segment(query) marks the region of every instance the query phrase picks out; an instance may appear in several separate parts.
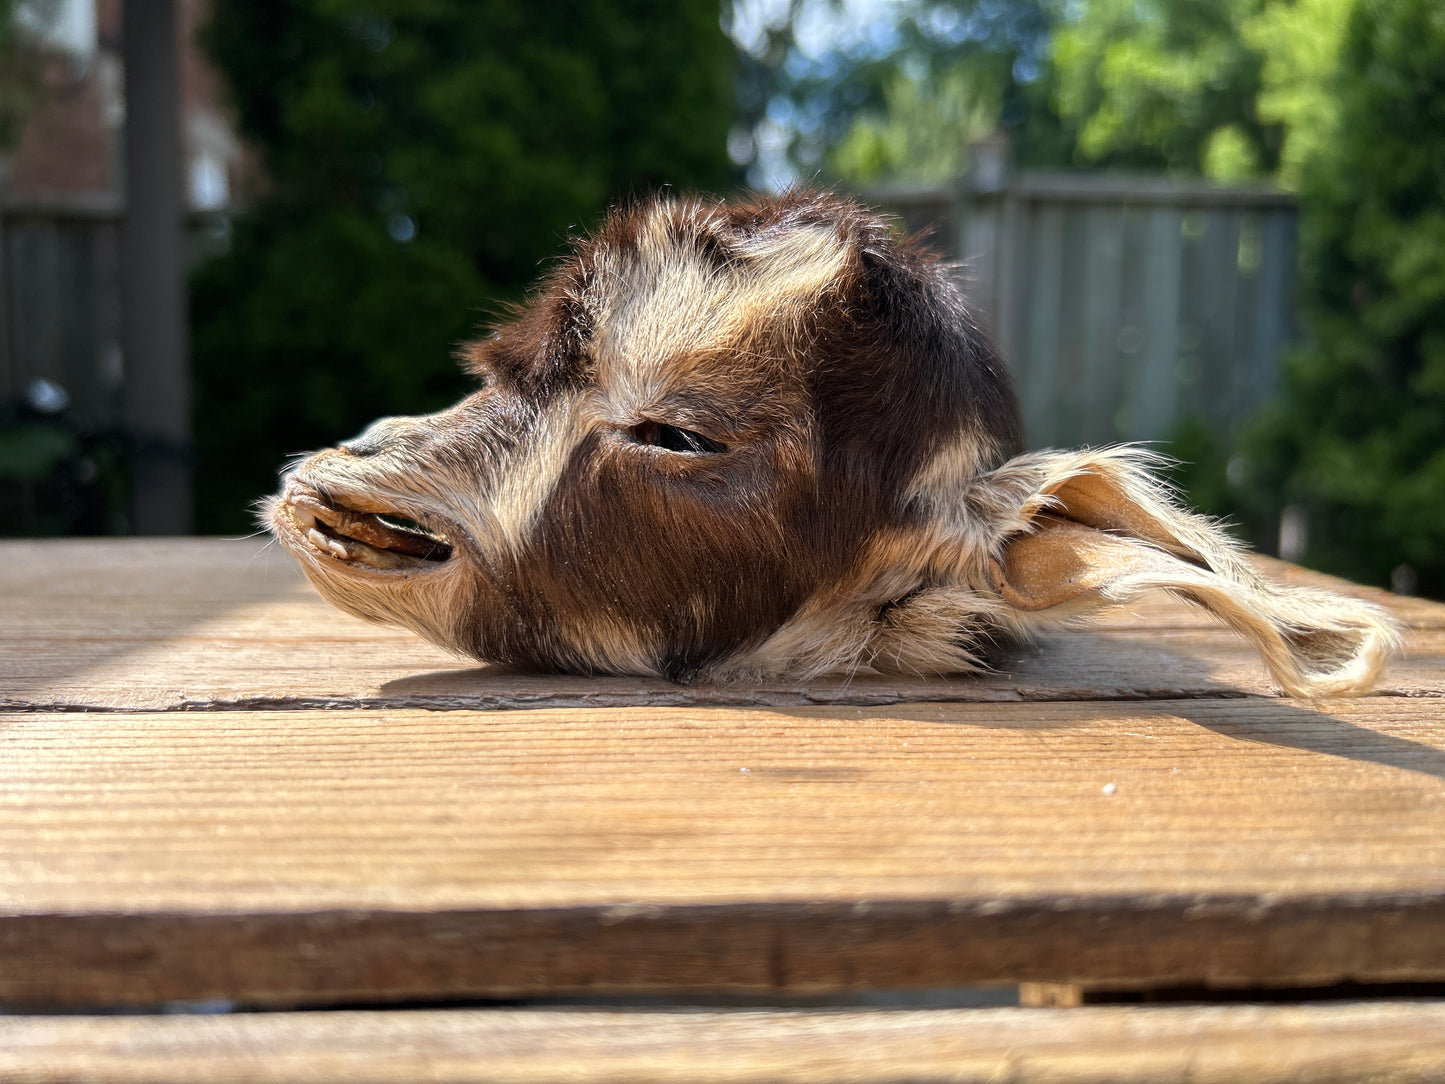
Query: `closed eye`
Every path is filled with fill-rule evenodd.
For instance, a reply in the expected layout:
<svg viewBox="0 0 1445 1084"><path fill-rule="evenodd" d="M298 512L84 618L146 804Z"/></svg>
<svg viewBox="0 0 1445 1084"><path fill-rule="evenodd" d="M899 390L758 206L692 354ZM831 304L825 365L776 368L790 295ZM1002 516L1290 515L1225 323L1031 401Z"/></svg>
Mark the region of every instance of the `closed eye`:
<svg viewBox="0 0 1445 1084"><path fill-rule="evenodd" d="M715 454L725 452L728 448L721 443L694 431L671 425L650 421L645 421L631 428L630 433L633 439L640 443L676 452Z"/></svg>

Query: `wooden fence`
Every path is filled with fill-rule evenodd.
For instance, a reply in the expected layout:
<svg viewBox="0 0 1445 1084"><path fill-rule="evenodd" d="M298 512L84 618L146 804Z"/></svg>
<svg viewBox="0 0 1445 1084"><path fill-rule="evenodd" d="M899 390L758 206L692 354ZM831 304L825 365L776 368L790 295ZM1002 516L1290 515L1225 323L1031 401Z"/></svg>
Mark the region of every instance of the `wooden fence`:
<svg viewBox="0 0 1445 1084"><path fill-rule="evenodd" d="M103 533L175 533L189 529L189 460L187 392L171 375L155 372L157 349L125 350L124 301L127 287L122 235L126 208L116 196L68 196L0 200L0 534ZM225 214L193 212L187 215L184 242L190 261L223 249L230 222ZM143 467L156 476L158 460L162 484L136 476ZM148 345L165 336L148 333L137 340ZM131 282L132 292L144 293L151 284ZM46 429L50 437L36 441L36 425ZM160 504L161 519L151 513Z"/></svg>
<svg viewBox="0 0 1445 1084"><path fill-rule="evenodd" d="M119 235L122 207L114 198L84 199L62 199L0 205L0 380L0 402L10 402L24 395L35 380L45 380L67 392L72 419L90 429L120 428L123 420L123 365L120 346Z"/></svg>
<svg viewBox="0 0 1445 1084"><path fill-rule="evenodd" d="M1026 173L983 185L976 178L939 189L873 192L872 198L895 209L911 229L932 229L935 243L960 261L971 291L1015 376L1030 443L1035 446L1167 439L1190 417L1218 432L1252 412L1274 389L1282 351L1292 339L1297 210L1291 195L1262 187L1224 187L1159 178L1080 174Z"/></svg>
<svg viewBox="0 0 1445 1084"><path fill-rule="evenodd" d="M1218 432L1250 413L1274 389L1281 352L1292 337L1296 215L1292 197L1277 191L1114 176L1027 173L984 185L977 178L938 189L873 193L873 198L896 209L912 229L932 228L938 244L961 261L973 295L1015 374L1030 441L1034 446L1167 439L1191 416ZM0 403L14 402L39 378L66 390L71 422L89 432L124 431L126 412L121 336L119 238L122 207L113 199L0 204ZM193 249L225 222L214 217L190 222Z"/></svg>

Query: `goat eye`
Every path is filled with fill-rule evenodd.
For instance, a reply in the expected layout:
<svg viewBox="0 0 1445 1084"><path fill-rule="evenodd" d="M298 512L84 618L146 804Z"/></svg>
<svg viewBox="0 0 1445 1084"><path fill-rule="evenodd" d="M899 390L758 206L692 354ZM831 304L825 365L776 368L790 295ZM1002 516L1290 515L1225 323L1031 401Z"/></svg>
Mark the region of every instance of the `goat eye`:
<svg viewBox="0 0 1445 1084"><path fill-rule="evenodd" d="M726 445L693 431L662 423L648 421L635 426L630 431L632 438L640 443L663 448L669 451L714 454L727 451Z"/></svg>

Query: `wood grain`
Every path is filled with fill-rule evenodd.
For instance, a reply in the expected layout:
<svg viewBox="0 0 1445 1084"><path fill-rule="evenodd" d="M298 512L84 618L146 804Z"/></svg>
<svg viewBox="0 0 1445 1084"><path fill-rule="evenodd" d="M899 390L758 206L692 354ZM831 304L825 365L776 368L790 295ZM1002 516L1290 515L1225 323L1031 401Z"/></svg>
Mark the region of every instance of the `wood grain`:
<svg viewBox="0 0 1445 1084"><path fill-rule="evenodd" d="M0 716L0 1005L68 1008L225 999L261 1006L432 1001L451 998L732 991L760 995L975 984L1074 983L1097 989L1445 980L1445 606L1344 586L1390 605L1411 627L1409 651L1384 684L1391 696L1309 705L1251 695L1269 690L1253 652L1202 616L1161 597L1014 656L1000 675L976 679L827 681L766 687L681 689L658 682L526 676L460 663L402 632L363 625L321 603L281 555L257 557L258 543L203 540L0 542L0 705L18 709ZM1282 578L1319 583L1317 575L1275 564Z"/></svg>
<svg viewBox="0 0 1445 1084"><path fill-rule="evenodd" d="M580 678L515 674L459 660L402 631L370 626L329 607L304 583L289 559L258 541L136 540L0 541L0 594L6 606L0 629L0 710L210 710L214 709L619 707L640 704L770 706L948 701L1013 702L1269 695L1271 687L1256 654L1239 637L1164 596L1101 617L1086 630L1057 634L1005 660L1000 675L956 679L832 678L801 684L687 688L636 678ZM1389 603L1412 627L1407 653L1386 676L1381 691L1408 696L1445 696L1445 606L1420 600L1403 600L1276 564L1290 578L1325 582Z"/></svg>
<svg viewBox="0 0 1445 1084"><path fill-rule="evenodd" d="M403 1080L521 1084L566 1080L584 1084L667 1082L1016 1081L1120 1082L1322 1082L1435 1080L1445 1069L1445 1006L1437 1001L1273 1007L1263 1006L816 1012L716 1011L632 1012L496 1010L289 1013L196 1017L0 1018L0 1078L7 1081L136 1084L350 1081L362 1084Z"/></svg>
<svg viewBox="0 0 1445 1084"><path fill-rule="evenodd" d="M221 997L268 1005L608 991L783 991L1077 981L1093 987L1298 985L1445 979L1445 732L1437 701L1374 697L1312 706L1266 699L1124 703L954 704L786 709L655 708L502 712L221 712L77 715L37 713L0 716L0 1004L103 1005Z"/></svg>

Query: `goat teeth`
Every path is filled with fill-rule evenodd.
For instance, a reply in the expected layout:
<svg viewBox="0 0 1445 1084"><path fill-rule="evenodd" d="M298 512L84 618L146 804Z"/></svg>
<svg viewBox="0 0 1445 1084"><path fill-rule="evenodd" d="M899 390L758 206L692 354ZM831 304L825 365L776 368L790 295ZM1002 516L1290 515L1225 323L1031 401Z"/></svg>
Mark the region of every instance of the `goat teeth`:
<svg viewBox="0 0 1445 1084"><path fill-rule="evenodd" d="M307 539L318 548L344 560L351 559L351 555L346 546L338 540L330 538L323 534L317 529L313 527L307 531Z"/></svg>
<svg viewBox="0 0 1445 1084"><path fill-rule="evenodd" d="M352 558L359 563L381 569L391 569L402 567L404 561L399 555L390 551L377 549L366 545L359 545Z"/></svg>

